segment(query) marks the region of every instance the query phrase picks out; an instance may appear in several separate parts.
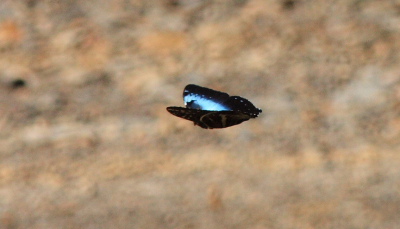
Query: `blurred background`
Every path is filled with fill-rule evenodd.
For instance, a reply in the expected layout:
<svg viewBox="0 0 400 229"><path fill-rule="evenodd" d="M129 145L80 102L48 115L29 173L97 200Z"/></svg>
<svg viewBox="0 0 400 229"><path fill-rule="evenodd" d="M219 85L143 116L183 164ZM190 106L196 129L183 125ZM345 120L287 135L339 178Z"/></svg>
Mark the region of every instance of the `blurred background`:
<svg viewBox="0 0 400 229"><path fill-rule="evenodd" d="M63 0L2 0L0 4L0 228L8 229L31 228L288 228L400 228L400 2L396 0L168 0ZM171 115L164 109L168 106L183 106L182 91L189 82L247 98L264 111L258 118L227 129L204 130L189 122Z"/></svg>

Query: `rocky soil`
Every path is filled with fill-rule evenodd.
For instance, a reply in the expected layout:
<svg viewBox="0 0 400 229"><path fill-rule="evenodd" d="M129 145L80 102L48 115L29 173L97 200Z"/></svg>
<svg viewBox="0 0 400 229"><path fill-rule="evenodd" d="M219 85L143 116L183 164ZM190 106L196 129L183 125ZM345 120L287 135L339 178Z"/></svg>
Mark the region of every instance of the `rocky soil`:
<svg viewBox="0 0 400 229"><path fill-rule="evenodd" d="M0 229L39 228L205 228L277 228L333 228L352 229L377 228L394 229L400 226L400 1L391 0L236 0L232 1L212 0L62 0L1 0L0 9ZM217 130L205 130L171 115L164 109L168 106L183 106L182 90L189 82L247 98L264 111L258 118L233 127Z"/></svg>

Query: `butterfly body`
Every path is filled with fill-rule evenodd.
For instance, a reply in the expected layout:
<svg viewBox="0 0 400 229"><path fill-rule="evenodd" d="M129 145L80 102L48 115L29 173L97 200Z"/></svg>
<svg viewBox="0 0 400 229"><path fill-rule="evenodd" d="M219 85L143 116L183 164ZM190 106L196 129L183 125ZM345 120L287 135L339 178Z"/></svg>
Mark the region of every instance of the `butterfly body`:
<svg viewBox="0 0 400 229"><path fill-rule="evenodd" d="M251 102L244 98L237 96L230 96L226 93L199 86L194 84L190 84L185 87L183 94L183 97L186 107L167 107L167 111L176 116L194 122L194 124L206 129L223 128L239 124L250 119L258 116L258 114L262 112L261 109L255 107Z"/></svg>

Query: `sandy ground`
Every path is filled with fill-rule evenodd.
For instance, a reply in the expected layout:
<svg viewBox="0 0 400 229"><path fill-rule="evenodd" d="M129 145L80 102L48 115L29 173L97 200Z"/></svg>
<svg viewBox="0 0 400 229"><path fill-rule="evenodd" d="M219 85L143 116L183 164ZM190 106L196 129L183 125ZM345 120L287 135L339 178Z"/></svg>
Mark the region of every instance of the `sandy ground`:
<svg viewBox="0 0 400 229"><path fill-rule="evenodd" d="M256 228L320 228L379 228L392 229L400 227L400 2L395 0L236 0L232 1L168 0L84 0L1 0L0 8L0 229L36 228ZM190 82L247 98L264 111L258 118L227 129L205 130L167 113L166 106L182 106L182 89Z"/></svg>

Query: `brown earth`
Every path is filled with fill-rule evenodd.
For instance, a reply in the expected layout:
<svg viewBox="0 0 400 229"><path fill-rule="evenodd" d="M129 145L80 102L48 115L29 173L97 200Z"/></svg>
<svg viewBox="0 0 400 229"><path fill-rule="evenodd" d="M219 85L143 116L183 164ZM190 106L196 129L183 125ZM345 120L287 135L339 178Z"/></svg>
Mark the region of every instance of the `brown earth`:
<svg viewBox="0 0 400 229"><path fill-rule="evenodd" d="M23 0L2 0L0 7L0 228L208 228L381 228L400 228L400 2L387 0L244 0L222 1L178 0L87 0L83 1ZM166 112L165 107L183 105L181 94L185 84L193 83L247 98L264 111L259 117L234 127L218 130L204 130Z"/></svg>

